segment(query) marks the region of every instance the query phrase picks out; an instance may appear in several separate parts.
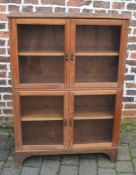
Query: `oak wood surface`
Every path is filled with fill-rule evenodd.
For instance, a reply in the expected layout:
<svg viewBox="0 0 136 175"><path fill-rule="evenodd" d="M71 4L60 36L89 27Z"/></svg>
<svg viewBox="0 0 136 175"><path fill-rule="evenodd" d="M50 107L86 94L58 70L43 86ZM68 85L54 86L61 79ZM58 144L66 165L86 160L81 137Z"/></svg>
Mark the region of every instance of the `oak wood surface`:
<svg viewBox="0 0 136 175"><path fill-rule="evenodd" d="M59 18L57 19L62 18L69 18L67 19L72 18L72 19L75 18L81 18L81 19L83 18L88 19L86 18L102 19L114 19L118 20L123 19L127 19L128 21L129 17L128 16L123 14L124 15L118 14L108 14L102 15L90 13L85 14L84 12L84 14L78 13L61 13L63 12L59 13L35 13L37 14L28 12L23 13L19 13L15 12L17 13L11 13L7 16L10 18L30 18L28 17L35 18Z"/></svg>
<svg viewBox="0 0 136 175"><path fill-rule="evenodd" d="M56 56L56 57L53 58L57 58L57 56L62 56L64 56L64 52L52 50L53 51L32 51L34 52L30 51L23 51L19 52L19 56Z"/></svg>
<svg viewBox="0 0 136 175"><path fill-rule="evenodd" d="M121 15L107 16L72 14L46 14L46 16L42 14L22 14L9 15L10 29L11 63L12 73L14 117L15 139L16 151L20 157L16 160L21 162L27 155L40 154L58 154L100 152L107 153L114 162L117 158L117 145L119 134L121 111L122 92L123 86L128 28L128 18Z"/></svg>

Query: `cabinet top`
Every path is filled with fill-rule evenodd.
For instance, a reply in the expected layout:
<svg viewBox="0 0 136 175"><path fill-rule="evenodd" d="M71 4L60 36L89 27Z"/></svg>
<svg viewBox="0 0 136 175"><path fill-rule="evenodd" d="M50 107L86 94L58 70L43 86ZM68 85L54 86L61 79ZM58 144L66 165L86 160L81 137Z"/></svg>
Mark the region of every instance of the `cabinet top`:
<svg viewBox="0 0 136 175"><path fill-rule="evenodd" d="M120 15L106 14L104 15L88 13L75 13L77 14L73 13L30 13L26 12L28 13L24 12L26 13L12 13L8 15L8 18L63 18L68 19L75 18L79 19L77 18L81 19L79 18L92 19L125 19L129 20L129 17L127 15L123 15L119 14Z"/></svg>

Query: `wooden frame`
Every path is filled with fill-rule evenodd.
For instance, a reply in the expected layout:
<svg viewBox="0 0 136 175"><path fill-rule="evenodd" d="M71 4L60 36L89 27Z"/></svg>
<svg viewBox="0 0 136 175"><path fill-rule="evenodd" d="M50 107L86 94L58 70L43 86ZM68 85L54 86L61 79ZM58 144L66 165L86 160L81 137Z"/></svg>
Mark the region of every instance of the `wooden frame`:
<svg viewBox="0 0 136 175"><path fill-rule="evenodd" d="M16 155L16 159L17 163L21 163L26 158L33 155L65 154L86 153L104 153L110 156L112 161L117 161L117 146L119 134L121 114L121 106L125 66L125 57L127 45L128 24L129 22L128 18L121 15L119 16L102 16L74 14L46 14L46 17L41 14L37 15L31 14L16 14L9 16L10 37L11 57L12 82L13 92L13 101L14 123ZM41 117L40 119L35 117L32 112L31 119L29 114L21 118L23 106L21 106L20 99L24 97L40 97L64 97L64 104L62 108L64 112L63 125L64 130L63 133L63 137L64 145L60 144L26 144L22 144L23 136L22 123L33 122L48 121L47 118ZM64 51L59 51L53 52L45 50L39 51L18 51L18 45L19 37L17 29L17 25L38 26L49 26L64 26L65 32L64 40L65 40L64 46ZM49 56L55 57L57 56L64 57L64 83L57 82L53 83L19 83L20 77L19 57L36 57L40 60L40 57ZM98 52L94 50L84 51L80 50L76 52L76 26L81 26L98 26L120 27L120 32L119 49L117 50L107 52L102 50ZM95 60L96 57L112 57L112 60L117 59L118 61L118 66L117 81L108 82L104 81L90 82L76 82L75 77L75 66L77 57L91 57ZM99 139L97 141L85 142L73 143L73 137L75 133L74 128L74 121L84 120L82 121L91 120L104 121L112 121L112 124L110 140L100 142ZM78 107L84 101L78 99L74 101L78 95L80 97L86 96L87 98L91 96L102 97L106 102L107 96L113 96L110 98L114 98L114 102L108 103L110 106L110 110L113 109L114 115L104 114L101 110L98 117L93 113L87 113L82 119L78 112ZM101 103L95 105L97 98L89 104L94 103L92 109L96 107L96 108L105 103L101 98ZM77 115L74 109L75 103L77 106ZM107 64L116 64L116 61L112 61ZM32 100L31 105L36 101L40 104L38 100ZM52 105L60 102L52 102ZM101 109L105 109L104 105ZM52 121L53 117L49 120ZM44 101L40 101L44 104ZM99 40L101 40L100 36ZM113 68L112 72L114 72ZM31 98L26 100L30 100Z"/></svg>
<svg viewBox="0 0 136 175"><path fill-rule="evenodd" d="M97 20L91 19L92 20L84 19L72 19L71 24L71 55L74 55L74 59L71 59L70 66L70 87L75 88L123 88L124 75L125 53L126 55L127 41L128 25L128 21L124 21L120 20L116 21L117 20L105 20L101 19ZM95 25L96 26L120 26L121 28L121 32L120 47L119 52L99 52L101 53L95 52L86 52L84 53L80 52L76 52L76 47L75 49L76 41L76 26L78 25L91 26ZM102 82L80 83L76 83L75 80L75 71L76 57L78 56L118 56L119 61L118 66L118 78L117 82Z"/></svg>
<svg viewBox="0 0 136 175"><path fill-rule="evenodd" d="M13 77L14 75L15 87L18 88L29 88L27 89L36 88L40 89L45 88L51 89L50 88L65 88L69 86L69 75L68 77L69 71L69 61L66 60L66 57L69 57L69 34L70 36L69 29L70 22L69 20L61 19L56 21L55 19L49 19L51 20L46 19L46 20L41 19L37 20L33 19L15 19L12 23L12 36L14 36L14 40L11 40L11 43L13 47L14 56L12 61L14 65L16 65L15 67ZM65 26L65 48L64 53L60 52L53 53L51 52L42 52L38 53L30 52L18 52L18 47L17 26L18 24L24 25L22 24L32 25L30 24L37 25L61 25ZM64 83L43 83L37 84L39 83L32 83L24 84L19 82L19 56L64 56ZM12 60L12 57L11 58ZM14 59L15 58L17 59Z"/></svg>
<svg viewBox="0 0 136 175"><path fill-rule="evenodd" d="M57 149L66 149L68 146L68 138L67 140L68 134L68 130L67 126L63 125L64 132L63 136L64 146L54 145L34 145L26 146L28 145L23 145L22 141L22 137L21 122L30 121L34 121L34 119L32 120L23 120L21 121L20 97L25 96L63 96L64 98L64 115L63 124L68 117L68 99L67 101L68 96L67 92L63 91L43 91L45 92L39 91L16 91L15 98L16 103L15 110L15 116L18 116L15 118L16 124L17 127L18 125L18 135L16 135L16 149L19 150L27 149L28 150L35 149L39 147L40 149L40 147L44 149L50 150ZM40 119L42 120L36 120L39 121L44 121L44 119ZM54 120L55 122L55 119Z"/></svg>
<svg viewBox="0 0 136 175"><path fill-rule="evenodd" d="M96 147L106 147L106 145L109 146L117 146L118 137L119 137L120 119L121 118L117 117L121 115L121 108L119 104L121 104L122 98L122 93L121 91L111 90L87 90L85 91L72 91L71 90L70 95L69 116L71 121L72 119L72 124L70 128L70 148L73 149L79 149L83 147L85 150L85 148L88 149L95 146ZM74 133L73 129L74 111L74 96L78 96L76 95L80 96L89 95L93 96L106 95L115 95L115 113L113 118L104 117L96 118L88 119L91 120L98 119L96 120L103 119L113 119L113 127L114 129L112 138L112 142L102 143L79 144L73 144L73 133Z"/></svg>

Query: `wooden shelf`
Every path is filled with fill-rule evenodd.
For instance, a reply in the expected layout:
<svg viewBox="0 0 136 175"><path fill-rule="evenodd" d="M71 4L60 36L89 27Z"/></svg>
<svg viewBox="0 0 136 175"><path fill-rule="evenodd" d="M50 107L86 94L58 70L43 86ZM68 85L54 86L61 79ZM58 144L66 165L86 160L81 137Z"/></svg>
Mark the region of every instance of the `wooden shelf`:
<svg viewBox="0 0 136 175"><path fill-rule="evenodd" d="M22 115L21 121L43 121L58 120L63 120L63 114L60 110L56 110L56 111L52 109L49 110L45 109L46 110L41 109L43 110L33 110L25 112L26 113Z"/></svg>
<svg viewBox="0 0 136 175"><path fill-rule="evenodd" d="M62 51L55 51L51 50L53 51L21 51L19 52L19 56L64 56L64 52Z"/></svg>
<svg viewBox="0 0 136 175"><path fill-rule="evenodd" d="M103 140L99 140L99 143L98 141L93 143L79 144L73 144L73 149L81 148L79 149L83 148L81 149L88 148L94 148L99 147L97 148L102 147L108 147L112 146L112 142L111 142L108 140L104 142Z"/></svg>
<svg viewBox="0 0 136 175"><path fill-rule="evenodd" d="M76 56L118 56L119 54L119 52L113 51L77 51L76 54Z"/></svg>
<svg viewBox="0 0 136 175"><path fill-rule="evenodd" d="M84 111L77 111L79 112L75 112L74 119L75 120L90 120L99 119L97 120L102 119L113 119L113 117L114 117L112 112L92 112L86 111L88 112Z"/></svg>

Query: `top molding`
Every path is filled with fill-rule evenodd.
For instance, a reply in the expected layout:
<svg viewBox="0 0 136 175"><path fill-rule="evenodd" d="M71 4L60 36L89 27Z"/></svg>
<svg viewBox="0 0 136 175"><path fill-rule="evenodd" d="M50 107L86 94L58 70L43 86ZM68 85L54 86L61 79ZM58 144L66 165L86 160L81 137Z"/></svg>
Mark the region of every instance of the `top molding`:
<svg viewBox="0 0 136 175"><path fill-rule="evenodd" d="M125 15L117 15L113 14L115 15L108 14L102 15L98 14L97 16L97 14L87 13L30 13L26 12L28 13L12 13L7 16L9 18L62 18L60 19L64 18L66 19L75 18L80 19L80 18L84 19L82 18L89 19L117 19L115 20L122 19L129 20L129 17Z"/></svg>

